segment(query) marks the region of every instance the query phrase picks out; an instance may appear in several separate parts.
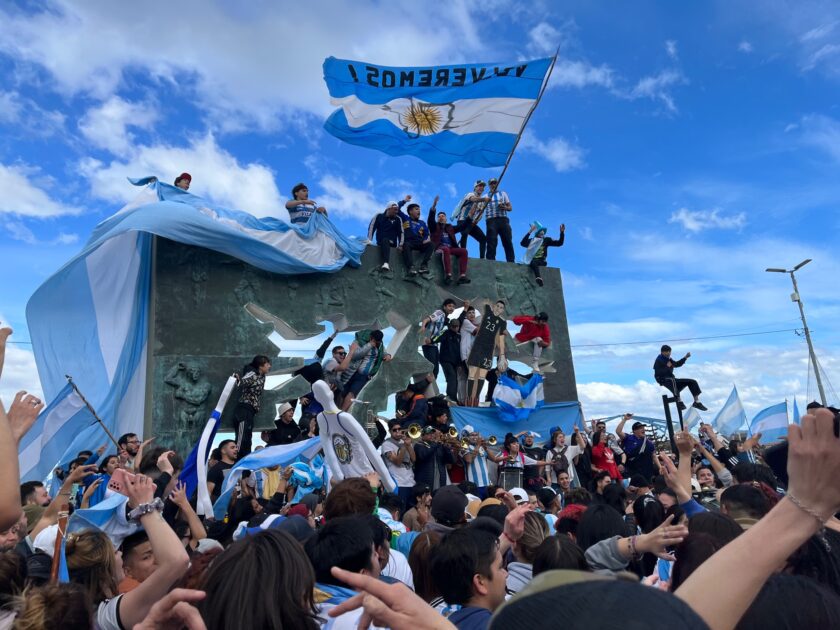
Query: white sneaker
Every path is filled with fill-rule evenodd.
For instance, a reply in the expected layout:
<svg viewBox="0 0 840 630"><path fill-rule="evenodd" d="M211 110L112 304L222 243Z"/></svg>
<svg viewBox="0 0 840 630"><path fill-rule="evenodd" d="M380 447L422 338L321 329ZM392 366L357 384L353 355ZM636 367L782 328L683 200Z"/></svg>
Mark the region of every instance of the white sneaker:
<svg viewBox="0 0 840 630"><path fill-rule="evenodd" d="M389 263L386 262L381 265L381 270L386 271L390 271L390 268Z"/></svg>
<svg viewBox="0 0 840 630"><path fill-rule="evenodd" d="M540 373L540 364L539 360L535 358L532 362L532 371L535 373Z"/></svg>

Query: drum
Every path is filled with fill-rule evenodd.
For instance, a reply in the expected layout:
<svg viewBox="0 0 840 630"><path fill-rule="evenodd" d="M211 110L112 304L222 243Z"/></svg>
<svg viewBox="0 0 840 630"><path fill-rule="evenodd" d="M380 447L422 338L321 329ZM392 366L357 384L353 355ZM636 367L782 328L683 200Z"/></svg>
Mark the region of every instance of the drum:
<svg viewBox="0 0 840 630"><path fill-rule="evenodd" d="M521 488L523 483L523 468L519 467L501 467L499 470L499 481L498 485L507 491L517 487Z"/></svg>

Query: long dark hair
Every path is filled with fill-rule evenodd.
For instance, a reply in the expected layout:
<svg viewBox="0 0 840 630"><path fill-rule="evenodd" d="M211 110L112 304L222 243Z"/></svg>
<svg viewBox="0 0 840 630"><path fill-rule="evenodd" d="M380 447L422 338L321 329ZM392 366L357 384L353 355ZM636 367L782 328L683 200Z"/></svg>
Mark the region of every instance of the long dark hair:
<svg viewBox="0 0 840 630"><path fill-rule="evenodd" d="M202 586L207 595L198 607L209 630L220 630L232 628L274 628L286 630L317 630L316 611L313 598L315 581L314 571L300 544L285 531L267 530L236 542L216 558L207 573ZM234 605L235 602L250 602L250 605Z"/></svg>
<svg viewBox="0 0 840 630"><path fill-rule="evenodd" d="M245 365L242 370L242 376L244 376L249 372L253 372L258 373L261 366L272 361L265 355L256 355L250 363Z"/></svg>

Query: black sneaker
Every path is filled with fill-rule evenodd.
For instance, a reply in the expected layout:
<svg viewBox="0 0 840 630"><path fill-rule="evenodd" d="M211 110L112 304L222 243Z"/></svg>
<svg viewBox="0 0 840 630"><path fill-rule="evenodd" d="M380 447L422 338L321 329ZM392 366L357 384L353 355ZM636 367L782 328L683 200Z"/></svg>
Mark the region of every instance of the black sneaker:
<svg viewBox="0 0 840 630"><path fill-rule="evenodd" d="M543 286L544 284L544 282L542 278L537 276L536 281L539 286Z"/></svg>
<svg viewBox="0 0 840 630"><path fill-rule="evenodd" d="M679 409L684 411L686 408L686 406L684 402L680 401L678 401L678 407Z"/></svg>
<svg viewBox="0 0 840 630"><path fill-rule="evenodd" d="M460 276L458 280L458 284L468 284L472 281L466 276Z"/></svg>
<svg viewBox="0 0 840 630"><path fill-rule="evenodd" d="M697 409L701 411L708 411L708 408L702 403L698 401L694 402L692 406Z"/></svg>
<svg viewBox="0 0 840 630"><path fill-rule="evenodd" d="M449 285L451 285L452 281L452 276L451 274L447 274L444 279L444 284Z"/></svg>
<svg viewBox="0 0 840 630"><path fill-rule="evenodd" d="M424 275L429 273L429 271L428 267L424 265L419 268L419 273Z"/></svg>

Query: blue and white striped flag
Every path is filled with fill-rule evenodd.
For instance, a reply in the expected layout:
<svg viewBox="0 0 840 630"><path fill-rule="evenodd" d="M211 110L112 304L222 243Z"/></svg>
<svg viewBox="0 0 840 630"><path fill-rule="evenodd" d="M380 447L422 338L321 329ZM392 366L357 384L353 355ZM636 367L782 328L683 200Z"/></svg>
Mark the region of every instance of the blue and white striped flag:
<svg viewBox="0 0 840 630"><path fill-rule="evenodd" d="M746 425L747 419L736 388L734 385L733 389L725 404L712 422L712 426L721 434L727 437L741 429L741 427Z"/></svg>
<svg viewBox="0 0 840 630"><path fill-rule="evenodd" d="M214 517L218 520L223 519L230 501L231 496L236 484L240 479L243 471L278 466L287 466L299 459L309 461L316 455L321 448L320 437L314 437L302 442L268 447L252 453L237 462L229 471L225 480L220 497L213 506Z"/></svg>
<svg viewBox="0 0 840 630"><path fill-rule="evenodd" d="M468 64L432 67L388 67L330 57L324 61L323 69L332 104L339 107L325 122L325 129L340 140L394 155L413 155L434 166L448 167L457 162L464 162L480 167L500 166L504 164L539 94L551 63L551 58L505 64Z"/></svg>
<svg viewBox="0 0 840 630"><path fill-rule="evenodd" d="M126 505L128 498L120 493L113 493L92 507L85 509L78 509L68 518L68 532L77 532L92 529L97 529L107 534L115 547L119 547L123 539L137 530L139 526L129 521L127 517Z"/></svg>
<svg viewBox="0 0 840 630"><path fill-rule="evenodd" d="M752 434L762 433L760 444L769 444L780 440L787 435L788 427L788 418L787 403L786 401L767 408L759 412L752 420L750 424L750 430Z"/></svg>
<svg viewBox="0 0 840 630"><path fill-rule="evenodd" d="M506 422L517 422L527 419L533 411L544 405L544 389L542 376L534 373L524 384L520 384L515 380L505 375L500 376L494 392L493 399L497 407L499 418Z"/></svg>
<svg viewBox="0 0 840 630"><path fill-rule="evenodd" d="M794 395L793 406L793 410L792 412L793 416L792 420L793 424L800 425L801 421L801 418L796 399Z"/></svg>
<svg viewBox="0 0 840 630"><path fill-rule="evenodd" d="M68 446L80 432L97 422L83 401L68 383L41 413L36 421L21 441L19 448L20 481L44 481L53 469L61 460Z"/></svg>
<svg viewBox="0 0 840 630"><path fill-rule="evenodd" d="M693 407L689 407L689 408L683 417L683 423L687 431L691 432L702 420L699 413L697 409Z"/></svg>

